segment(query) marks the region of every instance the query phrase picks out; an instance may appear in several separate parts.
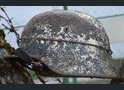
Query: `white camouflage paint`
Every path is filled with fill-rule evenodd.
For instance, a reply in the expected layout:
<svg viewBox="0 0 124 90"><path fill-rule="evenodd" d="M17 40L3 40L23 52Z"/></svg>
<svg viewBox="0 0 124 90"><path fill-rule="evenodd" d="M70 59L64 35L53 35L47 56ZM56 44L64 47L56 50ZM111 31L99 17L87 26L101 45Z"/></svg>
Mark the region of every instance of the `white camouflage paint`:
<svg viewBox="0 0 124 90"><path fill-rule="evenodd" d="M39 42L41 43L39 44L35 42L37 38L44 38L49 39L64 40L78 42L93 44L98 46L102 46L107 49L110 49L109 42L109 40L106 34L104 29L101 24L101 23L91 16L80 12L70 11L50 11L45 13L34 17L27 25L24 30L22 37L33 37L33 39L26 39L22 40L20 47L24 49L29 55L35 55L39 58L42 53L45 49L49 42L48 40L43 42ZM117 73L115 72L115 68L113 63L111 61L111 55L107 53L107 51L94 46L79 44L74 43L64 42L53 41L43 56L41 60L44 64L50 68L54 73L60 74L60 76L77 76L92 77L113 78L117 77ZM45 20L46 16L48 19ZM40 73L43 75L43 72Z"/></svg>

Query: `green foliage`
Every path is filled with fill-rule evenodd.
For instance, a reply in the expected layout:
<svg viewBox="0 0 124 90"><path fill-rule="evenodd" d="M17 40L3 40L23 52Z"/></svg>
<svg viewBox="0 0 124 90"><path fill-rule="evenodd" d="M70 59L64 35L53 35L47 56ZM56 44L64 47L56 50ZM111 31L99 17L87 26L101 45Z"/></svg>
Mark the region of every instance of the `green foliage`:
<svg viewBox="0 0 124 90"><path fill-rule="evenodd" d="M30 74L33 80L38 79L37 76L34 71L29 71ZM43 79L47 78L44 76L43 76L39 76Z"/></svg>
<svg viewBox="0 0 124 90"><path fill-rule="evenodd" d="M0 83L1 84L2 84L1 80Z"/></svg>
<svg viewBox="0 0 124 90"><path fill-rule="evenodd" d="M5 34L3 30L1 28L0 31L0 37L1 37L5 38Z"/></svg>
<svg viewBox="0 0 124 90"><path fill-rule="evenodd" d="M0 63L4 61L2 60L4 59L0 58Z"/></svg>
<svg viewBox="0 0 124 90"><path fill-rule="evenodd" d="M121 59L114 59L115 66L118 67L121 61Z"/></svg>
<svg viewBox="0 0 124 90"><path fill-rule="evenodd" d="M7 44L7 40L6 42L5 37L6 36L3 30L1 28L0 31L0 38L3 38L1 39L0 40L0 48L6 48L11 55L12 51L16 50L12 47L11 46L8 42Z"/></svg>

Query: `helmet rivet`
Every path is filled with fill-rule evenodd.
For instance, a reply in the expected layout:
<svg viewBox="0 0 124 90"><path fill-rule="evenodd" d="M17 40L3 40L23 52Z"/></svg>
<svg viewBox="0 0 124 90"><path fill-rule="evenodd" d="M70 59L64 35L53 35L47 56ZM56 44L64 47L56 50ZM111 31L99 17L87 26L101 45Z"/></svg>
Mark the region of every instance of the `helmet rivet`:
<svg viewBox="0 0 124 90"><path fill-rule="evenodd" d="M40 42L41 44L45 44L43 43L46 41L42 40Z"/></svg>

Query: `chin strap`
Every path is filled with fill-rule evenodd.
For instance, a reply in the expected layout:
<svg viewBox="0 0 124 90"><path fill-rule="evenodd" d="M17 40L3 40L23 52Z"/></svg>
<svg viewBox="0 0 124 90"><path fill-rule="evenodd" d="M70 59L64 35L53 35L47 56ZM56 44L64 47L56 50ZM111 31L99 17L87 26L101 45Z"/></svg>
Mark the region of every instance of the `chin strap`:
<svg viewBox="0 0 124 90"><path fill-rule="evenodd" d="M25 67L32 70L37 71L41 71L44 65L44 63L43 62L39 60L36 62L22 49L21 48L17 48L14 52L14 54L21 58L22 61L20 62L19 63ZM45 49L42 53L40 58L42 58L42 57L47 50L51 43L53 39L49 39L50 42L48 44Z"/></svg>
<svg viewBox="0 0 124 90"><path fill-rule="evenodd" d="M20 48L17 48L14 52L14 54L21 58L21 59L23 63L20 62L20 64L29 69L37 71L36 70L40 71L38 70L42 70L42 66L43 68L42 63L43 62L34 62L34 61L25 51Z"/></svg>

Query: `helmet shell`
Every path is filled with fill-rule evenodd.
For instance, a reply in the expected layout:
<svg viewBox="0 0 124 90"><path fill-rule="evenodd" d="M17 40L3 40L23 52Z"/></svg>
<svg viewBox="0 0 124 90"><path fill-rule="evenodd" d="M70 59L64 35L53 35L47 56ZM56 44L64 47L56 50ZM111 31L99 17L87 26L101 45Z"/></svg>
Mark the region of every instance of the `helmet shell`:
<svg viewBox="0 0 124 90"><path fill-rule="evenodd" d="M20 47L28 53L29 55L34 56L42 61L48 68L51 72L48 76L52 76L52 73L56 73L55 75L61 76L65 76L92 77L113 78L117 77L117 74L115 70L114 63L112 62L112 58L110 53L108 53L106 49L111 49L110 48L110 46L108 37L101 23L93 17L84 13L77 11L76 11L75 11L53 10L55 11L49 11L37 15L32 18L25 27L21 37L22 38L21 42ZM105 48L103 49L90 45L81 44L77 43L70 43L72 42L76 42L87 43L99 46ZM52 41L52 42L47 49L47 46L50 42L51 39L55 39L60 41ZM47 75L48 73L46 74L43 72L40 73L43 75ZM68 41L70 42L64 42L64 40ZM44 39L48 39L49 40L44 40Z"/></svg>

